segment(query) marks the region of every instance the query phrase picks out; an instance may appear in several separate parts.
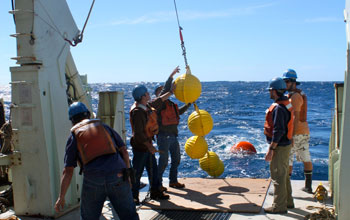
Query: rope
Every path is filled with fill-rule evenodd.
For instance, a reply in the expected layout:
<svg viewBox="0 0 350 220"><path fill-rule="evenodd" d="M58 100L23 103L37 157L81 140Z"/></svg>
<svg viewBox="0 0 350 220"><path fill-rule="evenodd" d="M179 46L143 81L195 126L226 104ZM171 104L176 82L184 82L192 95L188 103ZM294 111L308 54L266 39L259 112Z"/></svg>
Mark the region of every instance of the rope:
<svg viewBox="0 0 350 220"><path fill-rule="evenodd" d="M15 5L14 0L11 0L12 11L14 11ZM14 15L13 13L13 18L15 26L16 24L15 13Z"/></svg>
<svg viewBox="0 0 350 220"><path fill-rule="evenodd" d="M174 0L175 11L176 13L178 26L181 27L179 22L178 11L177 10L176 1ZM182 29L183 28L181 28L181 29Z"/></svg>
<svg viewBox="0 0 350 220"><path fill-rule="evenodd" d="M324 205L323 207L309 206L306 207L306 209L310 210L314 209L318 209L319 210L313 213L307 214L304 218L304 219L309 220L335 220L336 218L336 216L334 208L329 208Z"/></svg>
<svg viewBox="0 0 350 220"><path fill-rule="evenodd" d="M55 24L55 23L48 12L47 12L46 8L42 5L41 1L38 1L38 2L41 6L51 22L51 24L35 12L33 14L39 18L56 32L61 36L63 40L67 41L70 45L74 47L81 43L83 39L83 35L88 21L92 11L95 1L96 0L93 0L92 4L91 4L89 12L84 24L83 28L81 33L76 36L72 41L68 39L61 33L59 29ZM31 44L34 44L34 40L35 40L33 36L33 28L32 26L31 37ZM12 9L14 12L15 6L14 0L11 0ZM15 14L13 14L13 18L15 25L16 23Z"/></svg>
<svg viewBox="0 0 350 220"><path fill-rule="evenodd" d="M200 120L200 125L202 130L204 131L204 127L202 119L202 116L200 112L199 108L195 102L193 103L195 110L199 116Z"/></svg>
<svg viewBox="0 0 350 220"><path fill-rule="evenodd" d="M55 23L48 12L44 6L41 2L42 1L38 1L38 2L41 6L48 17L52 24L52 25L38 14L34 12L35 13L33 14L39 18L50 27L56 32L65 40L65 39L64 35L60 32L58 28L55 24Z"/></svg>
<svg viewBox="0 0 350 220"><path fill-rule="evenodd" d="M185 65L187 68L188 64L186 54L186 49L184 44L182 32L183 28L180 25L178 13L176 4L176 0L174 0L175 11L176 13L177 21L179 29L179 33L181 42L181 47L183 52L182 54L184 57Z"/></svg>

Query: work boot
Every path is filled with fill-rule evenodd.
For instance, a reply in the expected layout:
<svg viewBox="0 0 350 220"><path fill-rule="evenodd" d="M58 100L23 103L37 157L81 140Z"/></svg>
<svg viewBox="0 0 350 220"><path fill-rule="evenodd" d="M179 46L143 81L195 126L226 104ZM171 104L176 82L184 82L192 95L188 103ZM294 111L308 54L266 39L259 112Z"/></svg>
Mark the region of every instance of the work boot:
<svg viewBox="0 0 350 220"><path fill-rule="evenodd" d="M312 194L313 193L312 188L312 170L310 171L304 170L305 180L305 187L302 188L302 191Z"/></svg>
<svg viewBox="0 0 350 220"><path fill-rule="evenodd" d="M290 205L287 205L287 208L290 209L294 209L295 208L294 204Z"/></svg>
<svg viewBox="0 0 350 220"><path fill-rule="evenodd" d="M134 197L133 199L136 206L140 205L140 202L138 197Z"/></svg>
<svg viewBox="0 0 350 220"><path fill-rule="evenodd" d="M265 213L274 214L286 214L289 212L286 210L277 210L276 208L272 207L267 207L269 208L264 208Z"/></svg>
<svg viewBox="0 0 350 220"><path fill-rule="evenodd" d="M156 200L168 200L170 198L168 194L166 194L163 192L159 190L151 190L150 197L151 199Z"/></svg>
<svg viewBox="0 0 350 220"><path fill-rule="evenodd" d="M312 188L305 187L304 186L301 190L307 193L312 194L313 194Z"/></svg>
<svg viewBox="0 0 350 220"><path fill-rule="evenodd" d="M161 192L166 192L167 190L167 188L163 186L161 186L160 189Z"/></svg>
<svg viewBox="0 0 350 220"><path fill-rule="evenodd" d="M169 187L176 188L184 188L185 186L185 184L182 184L178 182L174 182L176 183L169 183Z"/></svg>

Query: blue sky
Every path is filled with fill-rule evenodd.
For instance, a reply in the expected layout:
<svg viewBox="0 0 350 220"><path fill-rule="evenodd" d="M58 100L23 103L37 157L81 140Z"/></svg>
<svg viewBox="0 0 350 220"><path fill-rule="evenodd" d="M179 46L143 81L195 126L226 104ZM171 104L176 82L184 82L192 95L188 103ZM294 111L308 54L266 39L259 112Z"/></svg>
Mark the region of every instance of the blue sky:
<svg viewBox="0 0 350 220"><path fill-rule="evenodd" d="M343 13L346 1L336 0L226 0L177 0L177 6L187 52L187 58L193 74L203 81L267 81L273 77L281 75L285 69L292 68L296 70L301 81L343 81L346 61L346 40ZM184 74L185 67L181 49L173 0L135 0L131 1L97 0L85 32L83 42L71 50L80 74L88 74L89 83L110 82L154 82L164 81L178 64ZM8 36L16 31L11 14L6 13L11 9L11 0L1 0L0 5L0 66L1 84L8 84L10 80L9 66L14 66L15 62L9 59L16 56L16 47L15 40ZM91 1L83 0L66 0L78 27L82 29Z"/></svg>

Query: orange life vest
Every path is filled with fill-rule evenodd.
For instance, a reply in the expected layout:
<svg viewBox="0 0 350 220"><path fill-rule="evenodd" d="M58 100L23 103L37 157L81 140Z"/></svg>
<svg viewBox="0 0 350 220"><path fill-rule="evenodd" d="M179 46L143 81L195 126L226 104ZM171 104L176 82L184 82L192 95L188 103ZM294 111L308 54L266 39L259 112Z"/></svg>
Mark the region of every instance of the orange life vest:
<svg viewBox="0 0 350 220"><path fill-rule="evenodd" d="M157 113L156 109L150 106L147 106L148 110L147 111L147 121L145 126L145 130L144 130L147 137L151 138L155 135L158 134L159 128L157 120ZM142 109L144 108L138 107L136 103L134 103L130 110L129 115L130 113L130 121L132 129L132 131L134 131L132 119L132 111L137 108L141 109L144 111L146 110Z"/></svg>
<svg viewBox="0 0 350 220"><path fill-rule="evenodd" d="M293 135L293 131L294 123L293 125L294 119L293 110L291 102L288 100L284 100L282 101L278 101L275 103L274 103L266 110L266 114L264 128L264 134L269 137L272 138L273 134L273 110L274 110L276 106L280 104L285 106L290 113L290 119L287 126L288 130L287 137L290 141L291 140Z"/></svg>
<svg viewBox="0 0 350 220"><path fill-rule="evenodd" d="M303 100L303 104L302 104L299 116L299 121L302 122L306 122L307 120L307 97L306 95L302 90L298 89L295 91L300 94L302 96ZM288 98L292 98L290 97L294 94L292 93L293 94L288 94Z"/></svg>
<svg viewBox="0 0 350 220"><path fill-rule="evenodd" d="M166 101L165 102L165 109L162 110L160 114L161 116L161 123L163 126L174 125L178 125L180 120L179 113L178 105L168 100Z"/></svg>
<svg viewBox="0 0 350 220"><path fill-rule="evenodd" d="M81 156L84 165L96 158L103 155L116 153L116 149L111 137L107 130L104 127L100 120L96 119L92 120L87 119L82 121L71 128L71 132L74 134L77 141L77 147Z"/></svg>

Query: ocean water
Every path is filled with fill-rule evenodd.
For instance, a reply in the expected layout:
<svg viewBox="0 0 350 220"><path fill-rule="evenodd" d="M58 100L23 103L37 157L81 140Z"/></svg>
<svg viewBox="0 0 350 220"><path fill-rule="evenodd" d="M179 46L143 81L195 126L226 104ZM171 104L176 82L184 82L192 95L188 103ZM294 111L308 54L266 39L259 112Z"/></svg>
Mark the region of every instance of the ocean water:
<svg viewBox="0 0 350 220"><path fill-rule="evenodd" d="M212 130L205 138L208 144L209 150L216 152L224 164L225 170L221 177L244 177L265 178L269 177L269 164L263 159L268 148L263 131L263 127L265 116L265 111L272 102L266 89L268 82L202 82L202 92L200 97L196 102L199 108L208 111L211 115L214 121L214 126ZM308 96L308 118L311 135L310 142L310 150L314 169L313 178L319 180L328 180L328 145L331 129L332 116L334 105L334 95L333 82L304 82L300 86ZM184 150L184 145L187 139L193 135L187 127L187 118L195 110L191 106L188 111L181 116L181 121L179 127L179 140L181 148L181 163L179 167L179 177L208 177L207 173L200 168L198 161L190 158ZM98 95L97 91L102 90L123 90L125 95L125 111L127 135L128 142L131 134L128 111L133 102L131 91L136 84L130 83L122 83L118 84L91 84L92 90L94 108L97 109L97 102ZM240 141L249 141L254 145L257 151L257 155L232 154L229 149ZM292 179L303 179L303 164L300 162L294 162ZM152 93L157 83L146 83L146 86ZM180 102L171 96L172 101L177 102L180 106L184 104ZM168 177L168 168L164 175Z"/></svg>
<svg viewBox="0 0 350 220"><path fill-rule="evenodd" d="M238 177L269 178L269 164L263 159L268 148L263 131L263 127L265 116L265 110L269 107L272 102L266 89L268 82L231 82L223 81L221 82L202 82L202 92L200 97L196 102L199 108L205 110L210 113L214 121L214 126L212 130L205 138L208 144L209 150L216 152L219 158L224 162L225 170L221 177ZM308 120L311 134L310 145L310 150L314 168L313 175L313 179L318 180L328 180L328 144L331 130L331 126L334 103L334 91L333 82L303 82L300 86L308 96ZM198 160L191 159L184 150L184 145L187 139L193 135L187 127L187 118L195 110L191 106L189 110L182 115L179 127L179 139L181 150L181 162L179 168L179 177L208 177L208 174L199 167ZM127 146L130 151L131 147L129 143L131 131L128 112L133 102L131 92L136 83L101 83L97 84L90 84L93 108L97 113L98 99L98 91L124 91L125 105L125 112L127 136ZM230 148L240 141L249 141L254 145L257 151L255 155L234 154L230 152ZM292 179L303 179L303 163L295 161L293 170ZM4 98L6 107L10 104L10 86L2 86L0 89L0 97ZM146 87L153 93L154 87L157 83L145 83ZM177 103L181 106L183 104L171 96L171 100ZM163 175L168 176L168 168ZM8 116L9 112L7 107L6 111Z"/></svg>

